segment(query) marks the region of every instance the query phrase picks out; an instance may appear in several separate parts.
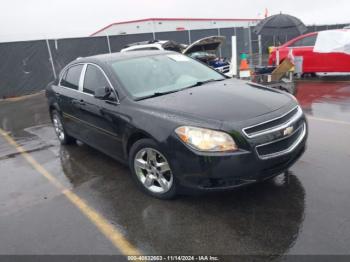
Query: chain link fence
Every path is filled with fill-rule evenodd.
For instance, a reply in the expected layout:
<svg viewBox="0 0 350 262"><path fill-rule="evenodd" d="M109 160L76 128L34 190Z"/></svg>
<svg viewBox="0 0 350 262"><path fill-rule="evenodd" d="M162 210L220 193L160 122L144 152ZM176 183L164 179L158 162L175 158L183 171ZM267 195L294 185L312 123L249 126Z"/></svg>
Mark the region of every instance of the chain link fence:
<svg viewBox="0 0 350 262"><path fill-rule="evenodd" d="M82 57L106 53L118 52L126 45L133 42L146 41L155 39L164 40L173 40L180 43L189 44L199 39L209 36L214 36L218 35L226 37L226 42L217 53L222 57L230 59L232 55L231 47L232 49L231 37L236 35L237 57L237 64L240 64L239 58L241 53L247 53L248 55L251 68L258 64L267 64L268 54L268 47L279 43L283 43L295 37L290 35L270 37L264 36L260 37L253 32L253 27L246 28L240 27L233 28L224 28L182 31L161 32L138 34L105 36L62 39L0 43L0 98L10 97L30 94L44 89L48 83L56 78L60 71L65 65L78 57ZM342 28L346 25L330 25L326 26L308 26L308 32L330 29Z"/></svg>

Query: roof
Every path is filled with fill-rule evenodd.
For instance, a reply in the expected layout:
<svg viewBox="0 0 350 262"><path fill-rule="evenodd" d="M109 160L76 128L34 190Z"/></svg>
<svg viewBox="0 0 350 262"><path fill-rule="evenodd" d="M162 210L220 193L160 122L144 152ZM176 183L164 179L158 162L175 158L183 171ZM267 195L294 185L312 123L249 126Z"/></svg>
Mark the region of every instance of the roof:
<svg viewBox="0 0 350 262"><path fill-rule="evenodd" d="M349 30L345 28L346 29L333 29L318 31L306 33L302 35L296 37L288 41L282 45L284 47L289 45L295 41L300 40L298 39L304 38L310 36L316 35L320 33L321 32L338 31L350 31L350 30Z"/></svg>
<svg viewBox="0 0 350 262"><path fill-rule="evenodd" d="M76 63L77 62L81 63L96 62L100 62L105 63L121 60L123 60L135 58L148 56L155 55L170 53L174 53L170 51L146 50L144 51L130 52L117 52L109 54L103 54L86 57L79 58L73 61L72 63Z"/></svg>
<svg viewBox="0 0 350 262"><path fill-rule="evenodd" d="M102 28L90 35L91 36L93 36L102 31L115 25L127 24L140 22L155 21L259 21L262 19L256 18L147 18L145 19L131 20L127 21L117 22L112 23Z"/></svg>
<svg viewBox="0 0 350 262"><path fill-rule="evenodd" d="M155 39L155 40L142 41L138 42L130 43L124 46L124 48L129 47L142 45L159 44L163 44L169 41L170 40L159 40Z"/></svg>

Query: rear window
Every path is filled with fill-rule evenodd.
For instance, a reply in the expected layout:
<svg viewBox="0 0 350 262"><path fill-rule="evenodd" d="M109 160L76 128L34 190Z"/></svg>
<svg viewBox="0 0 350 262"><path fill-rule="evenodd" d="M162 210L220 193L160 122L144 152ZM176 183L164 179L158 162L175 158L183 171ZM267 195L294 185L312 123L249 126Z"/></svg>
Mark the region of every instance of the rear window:
<svg viewBox="0 0 350 262"><path fill-rule="evenodd" d="M79 89L79 85L80 77L82 71L83 65L76 65L69 67L64 74L61 80L61 85L72 89L77 90Z"/></svg>

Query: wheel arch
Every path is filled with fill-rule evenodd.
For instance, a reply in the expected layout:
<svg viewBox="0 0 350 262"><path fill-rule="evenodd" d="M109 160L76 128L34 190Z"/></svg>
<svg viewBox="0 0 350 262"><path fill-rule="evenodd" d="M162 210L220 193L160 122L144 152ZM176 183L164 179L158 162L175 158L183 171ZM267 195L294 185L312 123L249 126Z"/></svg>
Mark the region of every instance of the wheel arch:
<svg viewBox="0 0 350 262"><path fill-rule="evenodd" d="M134 130L133 132L129 134L128 139L127 137L126 142L124 146L124 152L127 158L128 158L130 150L133 144L139 140L144 139L154 139L151 135L146 133L146 132L139 130Z"/></svg>
<svg viewBox="0 0 350 262"><path fill-rule="evenodd" d="M57 103L53 103L49 105L49 108L50 118L52 118L52 111L55 110L59 112L60 115L61 113L61 111L59 105Z"/></svg>

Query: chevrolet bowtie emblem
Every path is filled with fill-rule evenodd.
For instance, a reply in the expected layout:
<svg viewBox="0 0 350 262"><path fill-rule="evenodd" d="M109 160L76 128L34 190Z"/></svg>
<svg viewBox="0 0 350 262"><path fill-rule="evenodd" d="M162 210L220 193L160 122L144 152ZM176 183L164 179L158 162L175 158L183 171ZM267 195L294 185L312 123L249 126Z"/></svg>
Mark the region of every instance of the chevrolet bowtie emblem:
<svg viewBox="0 0 350 262"><path fill-rule="evenodd" d="M286 128L283 130L283 135L285 136L290 135L294 130L294 128L295 127L291 126Z"/></svg>

